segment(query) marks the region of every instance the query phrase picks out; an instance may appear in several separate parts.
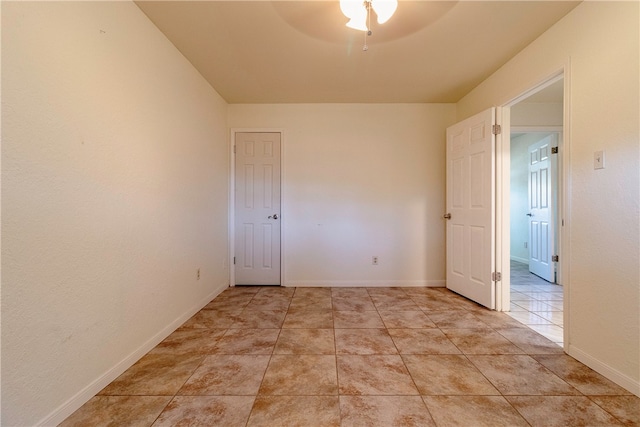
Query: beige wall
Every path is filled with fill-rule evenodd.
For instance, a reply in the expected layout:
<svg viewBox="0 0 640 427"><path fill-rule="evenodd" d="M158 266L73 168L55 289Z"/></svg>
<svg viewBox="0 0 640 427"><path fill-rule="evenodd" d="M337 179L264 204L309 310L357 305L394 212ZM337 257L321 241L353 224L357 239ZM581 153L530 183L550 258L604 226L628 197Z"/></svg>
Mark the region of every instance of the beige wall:
<svg viewBox="0 0 640 427"><path fill-rule="evenodd" d="M284 132L283 191L284 281L286 286L366 285L443 286L445 277L445 248L443 215L445 204L445 130L455 119L455 107L450 104L421 105L417 104L321 104L317 105L229 105L230 128L281 128ZM379 256L379 266L372 265L372 256Z"/></svg>
<svg viewBox="0 0 640 427"><path fill-rule="evenodd" d="M228 128L282 128L285 133L284 185L285 279L287 285L346 284L442 284L444 277L444 129L456 120L456 105L234 105L229 107L133 4L120 2L34 3L2 2L2 425L24 425L61 420L227 285ZM492 105L502 105L569 62L570 120L570 214L567 219L572 249L569 261L571 353L638 393L640 302L638 100L638 3L584 3L457 104L459 120ZM605 149L607 169L592 170L593 150ZM379 266L371 266L372 254L381 257Z"/></svg>
<svg viewBox="0 0 640 427"><path fill-rule="evenodd" d="M569 353L640 395L640 224L638 208L640 203L639 120L639 4L635 2L584 2L458 103L459 120L493 105L502 105L564 66L569 65L565 81L569 89L568 105L570 113L564 125L569 137L564 141L569 150L568 214L565 218L570 246L566 264L568 277L569 321L565 326L570 330ZM593 170L593 153L597 150L605 150L606 169Z"/></svg>
<svg viewBox="0 0 640 427"><path fill-rule="evenodd" d="M180 324L228 284L228 268L223 267L227 253L228 148L226 104L133 3L113 2L2 2L2 426L28 426L44 421L55 425ZM201 268L201 280L196 280L196 269Z"/></svg>
<svg viewBox="0 0 640 427"><path fill-rule="evenodd" d="M563 126L563 103L532 103L522 102L515 105L511 109L511 113L510 122L511 126L519 126L530 127L541 126L545 127L554 126Z"/></svg>

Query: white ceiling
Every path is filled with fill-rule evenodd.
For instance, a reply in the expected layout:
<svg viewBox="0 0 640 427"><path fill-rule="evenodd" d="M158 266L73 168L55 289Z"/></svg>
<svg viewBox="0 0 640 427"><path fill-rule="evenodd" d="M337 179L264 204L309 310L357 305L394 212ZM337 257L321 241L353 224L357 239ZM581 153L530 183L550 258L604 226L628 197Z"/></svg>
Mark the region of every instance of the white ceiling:
<svg viewBox="0 0 640 427"><path fill-rule="evenodd" d="M364 33L344 27L347 20L341 13L338 0L302 1L142 1L135 2L151 20L201 73L228 103L423 103L456 102L576 6L578 1L400 1L396 14L384 25L373 24L373 33L368 39L368 51L363 51Z"/></svg>

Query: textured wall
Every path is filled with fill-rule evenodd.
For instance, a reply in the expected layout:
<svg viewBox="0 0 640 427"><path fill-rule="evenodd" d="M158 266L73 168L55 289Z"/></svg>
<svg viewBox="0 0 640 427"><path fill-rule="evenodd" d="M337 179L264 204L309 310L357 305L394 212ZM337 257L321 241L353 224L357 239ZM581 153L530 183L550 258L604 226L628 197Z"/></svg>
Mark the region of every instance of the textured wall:
<svg viewBox="0 0 640 427"><path fill-rule="evenodd" d="M88 398L227 285L228 147L226 104L132 2L2 2L2 426L28 426L44 420L53 423ZM196 279L196 269L201 268L201 280Z"/></svg>

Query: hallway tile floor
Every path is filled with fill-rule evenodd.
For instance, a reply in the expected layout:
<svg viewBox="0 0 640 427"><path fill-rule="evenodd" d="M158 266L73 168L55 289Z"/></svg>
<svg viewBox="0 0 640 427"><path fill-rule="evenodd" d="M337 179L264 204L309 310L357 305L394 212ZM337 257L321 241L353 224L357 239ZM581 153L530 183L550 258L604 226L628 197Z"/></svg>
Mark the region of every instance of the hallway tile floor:
<svg viewBox="0 0 640 427"><path fill-rule="evenodd" d="M563 287L545 280L529 272L528 264L512 261L511 266L511 310L508 315L556 343L562 347L563 343Z"/></svg>
<svg viewBox="0 0 640 427"><path fill-rule="evenodd" d="M640 399L563 353L562 348L504 313L492 312L443 288L318 288L230 287L63 422L61 426L427 426L609 426L640 424Z"/></svg>

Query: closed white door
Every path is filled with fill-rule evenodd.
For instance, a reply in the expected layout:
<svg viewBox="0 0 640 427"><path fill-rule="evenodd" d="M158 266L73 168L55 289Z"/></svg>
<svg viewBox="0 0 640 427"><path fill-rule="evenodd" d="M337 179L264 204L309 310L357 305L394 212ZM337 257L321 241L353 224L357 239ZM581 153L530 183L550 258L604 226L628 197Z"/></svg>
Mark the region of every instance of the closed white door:
<svg viewBox="0 0 640 427"><path fill-rule="evenodd" d="M553 213L554 205L554 185L552 185L555 174L552 166L556 163L552 161L552 150L554 146L554 136L549 136L536 143L529 146L528 195L529 213L528 213L530 250L529 257L529 271L550 282L555 282L555 265L551 258L554 253L554 217Z"/></svg>
<svg viewBox="0 0 640 427"><path fill-rule="evenodd" d="M446 166L446 195L447 217L446 234L447 249L446 272L447 288L483 305L490 308L495 308L495 286L492 275L495 263L495 139L492 129L495 122L495 110L493 108L463 121L447 129Z"/></svg>
<svg viewBox="0 0 640 427"><path fill-rule="evenodd" d="M256 133L236 133L235 142L235 284L240 285L281 285L280 261L281 230L280 169L280 155L281 133Z"/></svg>

